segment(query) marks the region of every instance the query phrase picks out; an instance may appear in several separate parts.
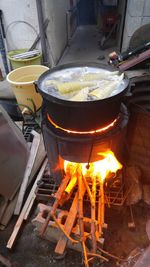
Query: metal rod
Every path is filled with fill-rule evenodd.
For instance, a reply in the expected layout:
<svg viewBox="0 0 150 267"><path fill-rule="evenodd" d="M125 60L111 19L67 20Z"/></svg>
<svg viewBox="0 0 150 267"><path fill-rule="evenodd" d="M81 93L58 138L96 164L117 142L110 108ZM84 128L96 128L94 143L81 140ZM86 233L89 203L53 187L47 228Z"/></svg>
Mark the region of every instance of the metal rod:
<svg viewBox="0 0 150 267"><path fill-rule="evenodd" d="M35 40L31 47L30 47L28 51L33 51L31 50L35 49L36 46L40 39L40 35L39 33ZM44 23L44 32L45 32L48 25L49 21L47 18Z"/></svg>
<svg viewBox="0 0 150 267"><path fill-rule="evenodd" d="M44 21L43 17L42 4L41 0L36 0L37 11L38 17L39 27L41 42L42 53L43 59L43 64L47 66L49 65L48 58L47 49L45 36Z"/></svg>
<svg viewBox="0 0 150 267"><path fill-rule="evenodd" d="M6 74L10 73L9 72L7 61L7 59L5 47L4 38L2 24L2 11L0 14L0 19L1 17L0 22L0 51L2 58Z"/></svg>

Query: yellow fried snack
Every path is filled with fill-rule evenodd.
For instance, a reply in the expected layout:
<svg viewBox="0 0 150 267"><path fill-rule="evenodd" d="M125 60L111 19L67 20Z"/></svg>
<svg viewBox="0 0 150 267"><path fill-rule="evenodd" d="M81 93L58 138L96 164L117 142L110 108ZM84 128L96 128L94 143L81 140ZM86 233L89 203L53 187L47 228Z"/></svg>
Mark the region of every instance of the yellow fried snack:
<svg viewBox="0 0 150 267"><path fill-rule="evenodd" d="M60 93L63 94L67 93L72 92L78 91L86 87L89 87L94 85L94 83L92 82L79 82L73 81L75 82L69 82L61 83L57 84L57 87Z"/></svg>
<svg viewBox="0 0 150 267"><path fill-rule="evenodd" d="M87 81L102 80L106 80L110 78L111 76L118 75L119 73L119 71L110 72L106 71L105 71L101 73L90 73L86 74L82 77L81 78L82 81Z"/></svg>
<svg viewBox="0 0 150 267"><path fill-rule="evenodd" d="M69 100L74 101L86 101L87 99L88 94L89 90L89 88L87 87L85 88L84 88L77 93L76 95L69 99Z"/></svg>
<svg viewBox="0 0 150 267"><path fill-rule="evenodd" d="M103 89L99 88L96 89L89 93L89 95L97 97L99 99L103 99L109 97L113 91L114 90L115 90L119 83L117 82L119 81L112 81L114 82L110 82L112 83L106 86L105 85Z"/></svg>
<svg viewBox="0 0 150 267"><path fill-rule="evenodd" d="M94 85L94 82L88 81L90 82L82 82L78 81L68 82L60 82L53 80L48 80L44 83L46 84L44 85L53 86L62 94L66 94L71 92L75 92L80 90L84 88L85 87L89 87Z"/></svg>

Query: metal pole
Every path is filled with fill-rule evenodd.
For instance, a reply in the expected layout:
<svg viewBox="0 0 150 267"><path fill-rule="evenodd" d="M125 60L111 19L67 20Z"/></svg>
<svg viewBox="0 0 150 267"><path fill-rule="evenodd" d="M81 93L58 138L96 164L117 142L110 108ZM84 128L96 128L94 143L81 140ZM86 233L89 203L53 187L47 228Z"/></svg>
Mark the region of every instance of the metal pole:
<svg viewBox="0 0 150 267"><path fill-rule="evenodd" d="M9 72L7 61L6 51L5 48L4 37L3 33L4 35L4 30L2 22L2 12L0 9L0 51L2 58L2 59L4 66L6 74L10 73Z"/></svg>
<svg viewBox="0 0 150 267"><path fill-rule="evenodd" d="M37 11L38 17L39 29L41 41L42 54L43 58L43 64L47 66L49 65L47 51L46 41L45 36L44 21L43 15L42 6L41 0L36 0Z"/></svg>

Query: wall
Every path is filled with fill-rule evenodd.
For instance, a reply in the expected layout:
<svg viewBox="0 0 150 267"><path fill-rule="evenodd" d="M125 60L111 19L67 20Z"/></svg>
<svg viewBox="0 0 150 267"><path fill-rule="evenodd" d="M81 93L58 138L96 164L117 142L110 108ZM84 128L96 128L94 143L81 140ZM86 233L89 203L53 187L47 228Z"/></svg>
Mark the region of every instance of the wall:
<svg viewBox="0 0 150 267"><path fill-rule="evenodd" d="M7 32L7 43L8 51L11 50L23 48L30 48L30 47L33 43L37 35L36 32L39 32L38 27L38 23L36 5L36 1L34 0L0 0L0 8L3 12L4 22L5 28ZM30 26L24 23L18 22L11 25L10 24L15 21L25 21L32 25L34 29ZM0 68L4 69L3 64L1 58L1 54L0 56Z"/></svg>
<svg viewBox="0 0 150 267"><path fill-rule="evenodd" d="M66 17L66 13L70 6L69 4L69 0L45 0L43 1L43 5L45 16L45 18L49 18L49 24L47 29L47 33L48 41L52 51L52 55L55 64L57 63L67 44L67 30Z"/></svg>
<svg viewBox="0 0 150 267"><path fill-rule="evenodd" d="M1 0L0 3L0 8L2 9L4 16L4 23L7 30L7 34L8 46L10 50L15 49L27 47L27 48L31 46L36 37L36 35L35 31L39 32L38 27L37 13L36 6L36 1L34 0L5 0ZM32 25L35 29L34 31L30 26L20 22L10 25L13 21L25 21Z"/></svg>
<svg viewBox="0 0 150 267"><path fill-rule="evenodd" d="M136 30L137 29L141 26L145 24L150 23L150 0L128 0L127 7L126 17L125 22L124 35L123 40L122 51L128 48L129 42L131 37Z"/></svg>
<svg viewBox="0 0 150 267"><path fill-rule="evenodd" d="M38 21L37 14L36 4L36 0L0 0L0 7L4 14L4 22L7 33L7 43L8 51L16 49L25 48L30 48L37 35L37 31L39 33ZM49 55L51 50L52 57L55 64L57 63L67 44L67 34L66 13L70 6L70 0L42 0L44 15L45 19L49 17L49 24L47 29L48 45L47 47ZM32 25L32 27L24 23L19 22L12 24L10 24L15 21L25 21ZM3 69L3 64L0 55L0 67L4 73ZM74 0L73 3L76 4L77 0Z"/></svg>

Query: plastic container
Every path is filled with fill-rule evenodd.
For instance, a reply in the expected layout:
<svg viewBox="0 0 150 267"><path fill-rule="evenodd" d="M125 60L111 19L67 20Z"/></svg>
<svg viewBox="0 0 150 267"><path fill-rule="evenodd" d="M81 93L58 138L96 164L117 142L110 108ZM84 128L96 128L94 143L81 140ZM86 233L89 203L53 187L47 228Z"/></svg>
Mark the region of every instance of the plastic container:
<svg viewBox="0 0 150 267"><path fill-rule="evenodd" d="M41 106L42 102L42 98L38 92L36 91L34 82L38 79L40 75L49 69L48 67L41 65L36 65L32 66L28 66L19 68L10 72L7 76L7 80L10 84L13 91L16 97L19 106L22 111L26 105L28 107L34 111L34 104L36 108L37 111Z"/></svg>
<svg viewBox="0 0 150 267"><path fill-rule="evenodd" d="M16 59L11 56L26 52L28 50L26 49L21 49L19 50L13 50L7 53L9 54L7 54L9 61L10 59L11 64L13 69L15 69L26 66L31 65L40 65L41 63L41 57L42 55L40 54L34 57L33 57L26 59Z"/></svg>

